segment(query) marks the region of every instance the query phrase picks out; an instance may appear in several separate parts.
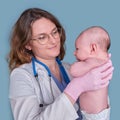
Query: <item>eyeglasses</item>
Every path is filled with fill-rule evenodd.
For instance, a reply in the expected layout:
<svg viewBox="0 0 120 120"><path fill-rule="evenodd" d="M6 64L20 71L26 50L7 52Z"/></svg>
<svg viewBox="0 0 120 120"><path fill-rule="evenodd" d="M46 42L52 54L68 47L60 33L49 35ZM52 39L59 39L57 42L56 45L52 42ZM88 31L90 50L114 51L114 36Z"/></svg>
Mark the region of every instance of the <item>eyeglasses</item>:
<svg viewBox="0 0 120 120"><path fill-rule="evenodd" d="M52 31L50 34L43 33L38 36L38 38L34 38L30 40L38 40L39 43L43 45L45 44L49 41L50 37L50 35L55 39L61 38L60 37L62 33L62 29L60 28L56 28L53 30Z"/></svg>

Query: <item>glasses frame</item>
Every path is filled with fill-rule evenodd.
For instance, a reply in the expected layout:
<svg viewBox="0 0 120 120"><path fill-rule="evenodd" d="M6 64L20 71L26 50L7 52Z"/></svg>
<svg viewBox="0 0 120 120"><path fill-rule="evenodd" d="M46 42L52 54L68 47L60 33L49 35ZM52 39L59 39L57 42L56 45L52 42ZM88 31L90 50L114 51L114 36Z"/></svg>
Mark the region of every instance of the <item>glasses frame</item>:
<svg viewBox="0 0 120 120"><path fill-rule="evenodd" d="M42 38L41 39L40 36L37 38L33 38L30 40L36 41L40 42L39 43L43 45L47 43L49 41L50 37L50 35L55 39L60 38L62 34L62 28L57 28L57 27L51 31L52 32L48 34L46 33L42 33L41 36L44 35L46 37L46 41L45 42L41 42L40 38L41 40ZM57 38L56 36L55 38L55 34L58 34ZM54 30L57 29L56 31ZM53 32L58 32L56 33ZM43 39L44 39L45 38L43 38Z"/></svg>

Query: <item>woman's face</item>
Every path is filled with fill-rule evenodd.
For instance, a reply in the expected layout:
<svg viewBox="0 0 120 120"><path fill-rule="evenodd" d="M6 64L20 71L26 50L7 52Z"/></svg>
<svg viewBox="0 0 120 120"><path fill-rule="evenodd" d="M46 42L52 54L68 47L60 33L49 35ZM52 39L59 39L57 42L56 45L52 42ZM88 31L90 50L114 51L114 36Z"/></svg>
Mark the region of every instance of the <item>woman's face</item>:
<svg viewBox="0 0 120 120"><path fill-rule="evenodd" d="M33 53L36 58L40 60L45 59L43 60L54 59L59 55L60 51L60 36L58 32L58 30L54 23L53 23L49 20L45 18L42 18L36 21L32 24L32 38L31 38L32 40L27 44L26 48L30 50L32 50Z"/></svg>

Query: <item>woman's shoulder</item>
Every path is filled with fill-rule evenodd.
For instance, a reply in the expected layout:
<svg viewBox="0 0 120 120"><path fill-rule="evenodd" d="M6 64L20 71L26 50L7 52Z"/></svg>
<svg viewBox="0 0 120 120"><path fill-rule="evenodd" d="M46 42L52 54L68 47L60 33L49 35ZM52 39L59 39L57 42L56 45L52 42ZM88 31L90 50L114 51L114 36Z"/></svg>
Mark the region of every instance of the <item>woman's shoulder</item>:
<svg viewBox="0 0 120 120"><path fill-rule="evenodd" d="M22 65L21 65L16 68L15 68L11 71L11 75L15 73L20 73L18 74L23 73L31 73L32 71L32 64L30 63L26 63Z"/></svg>

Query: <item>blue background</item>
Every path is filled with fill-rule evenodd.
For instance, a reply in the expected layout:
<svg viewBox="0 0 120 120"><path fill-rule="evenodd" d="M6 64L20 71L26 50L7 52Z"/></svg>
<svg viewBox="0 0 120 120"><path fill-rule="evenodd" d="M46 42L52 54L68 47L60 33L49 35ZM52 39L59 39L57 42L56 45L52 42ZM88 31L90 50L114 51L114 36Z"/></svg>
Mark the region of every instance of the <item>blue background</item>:
<svg viewBox="0 0 120 120"><path fill-rule="evenodd" d="M67 38L66 43L66 55L64 60L71 63L76 60L73 54L75 48L74 45L75 40L79 33L84 29L90 26L97 25L99 25L103 27L109 32L111 39L111 46L110 51L112 54L112 59L115 70L114 71L113 79L110 84L109 90L109 94L111 103L111 120L114 120L119 119L120 95L119 90L120 92L120 86L119 88L120 80L120 69L119 71L120 63L120 57L119 53L120 45L120 13L120 7L119 0L83 0L75 0L77 1L69 0L37 0L18 0L20 1L14 0L11 1L7 0L3 0L5 1L1 1L0 6L0 58L0 69L1 67L0 74L0 106L0 120L13 120L12 116L8 97L9 87L9 74L8 65L6 59L7 55L9 51L9 38L12 27L15 22L18 18L21 13L26 9L30 7L39 7L47 10L54 14L60 21L64 27L66 31Z"/></svg>

